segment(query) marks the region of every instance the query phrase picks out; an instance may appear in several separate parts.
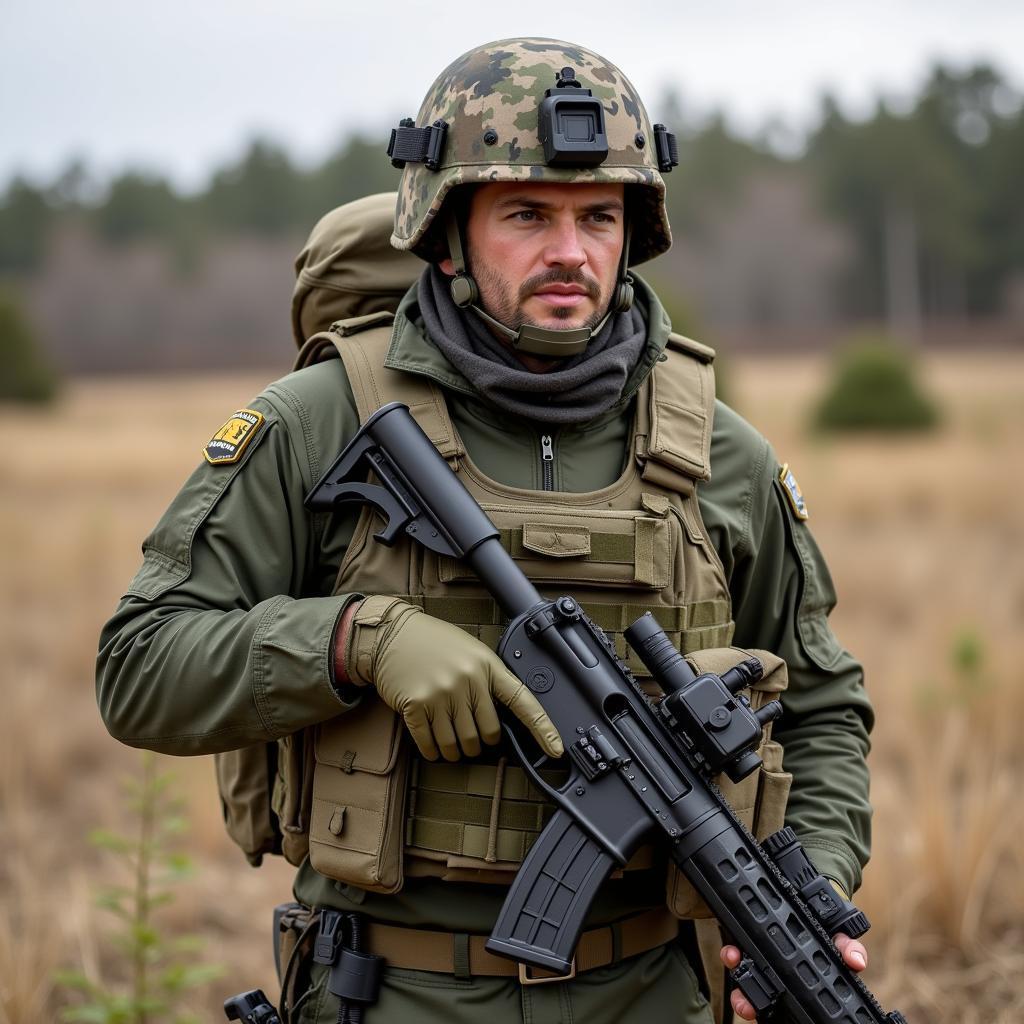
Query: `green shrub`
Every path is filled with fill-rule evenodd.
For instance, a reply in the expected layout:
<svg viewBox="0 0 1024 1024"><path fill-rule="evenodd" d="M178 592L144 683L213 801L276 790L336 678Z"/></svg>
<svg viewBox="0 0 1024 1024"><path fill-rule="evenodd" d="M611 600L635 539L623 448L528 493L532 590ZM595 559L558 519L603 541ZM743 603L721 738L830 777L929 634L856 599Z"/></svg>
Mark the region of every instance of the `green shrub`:
<svg viewBox="0 0 1024 1024"><path fill-rule="evenodd" d="M175 849L174 839L187 827L181 812L181 801L168 792L172 777L158 772L156 756L151 752L143 752L141 779L126 781L126 809L135 820L134 831L123 834L98 829L89 836L92 844L109 852L121 865L126 884L103 887L96 901L118 924L112 937L117 953L119 979L113 982L76 970L61 971L55 980L78 999L61 1013L61 1019L71 1024L198 1024L199 1019L183 1006L191 992L223 974L219 965L202 964L197 959L203 943L194 936L168 936L155 912L174 901L176 885L190 873L189 859Z"/></svg>
<svg viewBox="0 0 1024 1024"><path fill-rule="evenodd" d="M898 342L876 336L857 340L842 350L838 358L831 384L814 413L814 427L829 431L877 431L888 432L929 430L939 422L939 410L921 389L917 381L917 368L910 354Z"/></svg>
<svg viewBox="0 0 1024 1024"><path fill-rule="evenodd" d="M58 381L55 372L40 350L37 340L19 306L11 296L0 294L0 401L47 402L55 397L58 387Z"/></svg>

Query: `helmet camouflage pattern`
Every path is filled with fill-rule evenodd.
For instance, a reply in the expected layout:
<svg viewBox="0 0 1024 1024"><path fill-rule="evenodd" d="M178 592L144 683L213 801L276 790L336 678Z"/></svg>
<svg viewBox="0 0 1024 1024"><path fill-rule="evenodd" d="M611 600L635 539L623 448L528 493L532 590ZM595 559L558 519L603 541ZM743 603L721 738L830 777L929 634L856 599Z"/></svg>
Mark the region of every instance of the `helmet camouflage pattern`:
<svg viewBox="0 0 1024 1024"><path fill-rule="evenodd" d="M566 183L621 183L638 187L630 191L632 223L630 264L638 264L669 250L671 234L665 206L665 184L658 169L654 133L647 114L631 83L614 65L593 52L570 43L542 38L499 40L471 50L451 63L432 84L414 122L421 127L444 121L448 127L437 171L419 162L406 162L399 185L392 245L434 262L449 255L442 219L437 216L452 189L463 184L518 181ZM590 89L603 106L609 156L596 167L549 167L538 131L538 109L563 67L571 67L583 89Z"/></svg>

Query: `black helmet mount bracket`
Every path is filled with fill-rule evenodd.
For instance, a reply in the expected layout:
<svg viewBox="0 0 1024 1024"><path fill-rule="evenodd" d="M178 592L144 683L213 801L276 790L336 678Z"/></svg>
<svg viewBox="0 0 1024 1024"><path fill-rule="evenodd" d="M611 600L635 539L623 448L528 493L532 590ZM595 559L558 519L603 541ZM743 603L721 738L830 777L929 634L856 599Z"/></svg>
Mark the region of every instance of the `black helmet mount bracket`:
<svg viewBox="0 0 1024 1024"><path fill-rule="evenodd" d="M550 166L563 167L592 167L601 164L608 156L608 143L605 129L604 110L601 100L593 95L591 89L583 89L572 68L564 67L556 76L555 87L547 90L538 110L538 135L544 149L545 162Z"/></svg>

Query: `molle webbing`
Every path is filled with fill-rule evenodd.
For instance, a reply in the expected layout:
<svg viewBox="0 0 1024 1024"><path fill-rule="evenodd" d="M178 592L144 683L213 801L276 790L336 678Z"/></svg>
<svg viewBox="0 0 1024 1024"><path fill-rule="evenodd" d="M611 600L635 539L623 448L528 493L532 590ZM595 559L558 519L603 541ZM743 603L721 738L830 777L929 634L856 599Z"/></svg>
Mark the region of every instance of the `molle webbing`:
<svg viewBox="0 0 1024 1024"><path fill-rule="evenodd" d="M521 861L555 809L518 766L507 764L504 757L497 766L470 762L451 763L431 763L414 756L407 817L406 848L480 859L488 863ZM564 782L565 773L545 772L543 777L556 786Z"/></svg>
<svg viewBox="0 0 1024 1024"><path fill-rule="evenodd" d="M587 563L614 564L633 567L632 582L659 590L666 586L671 567L659 562L658 555L660 549L655 542L655 533L660 524L655 519L642 517L635 520L635 534L603 533L583 525L567 527L537 523L499 530L501 544L513 557L520 560L538 554L548 556L553 570L564 569L560 564L563 559L572 558L581 583L587 581ZM460 560L441 555L438 574L445 580L472 579L472 574ZM541 573L534 582L544 579Z"/></svg>
<svg viewBox="0 0 1024 1024"><path fill-rule="evenodd" d="M588 600L586 611L589 617L614 640L618 654L637 678L648 678L650 674L626 643L624 634L627 626L649 611L681 652L686 653L731 645L734 626L729 617L728 601L711 599L679 607L640 603L604 604ZM462 627L494 650L503 634L506 622L496 602L490 597L401 595L402 600L419 605L426 613Z"/></svg>

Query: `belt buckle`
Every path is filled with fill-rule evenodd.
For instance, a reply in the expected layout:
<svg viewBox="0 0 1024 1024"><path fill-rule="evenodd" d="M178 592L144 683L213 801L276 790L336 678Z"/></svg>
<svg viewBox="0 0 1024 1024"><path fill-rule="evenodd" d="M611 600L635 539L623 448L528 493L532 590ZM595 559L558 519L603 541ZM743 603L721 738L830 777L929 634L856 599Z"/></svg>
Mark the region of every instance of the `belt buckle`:
<svg viewBox="0 0 1024 1024"><path fill-rule="evenodd" d="M577 973L576 958L574 954L571 963L569 973L565 975L553 975L549 977L534 977L529 974L531 967L523 962L518 962L518 971L519 981L521 985L525 986L567 981L573 979Z"/></svg>

